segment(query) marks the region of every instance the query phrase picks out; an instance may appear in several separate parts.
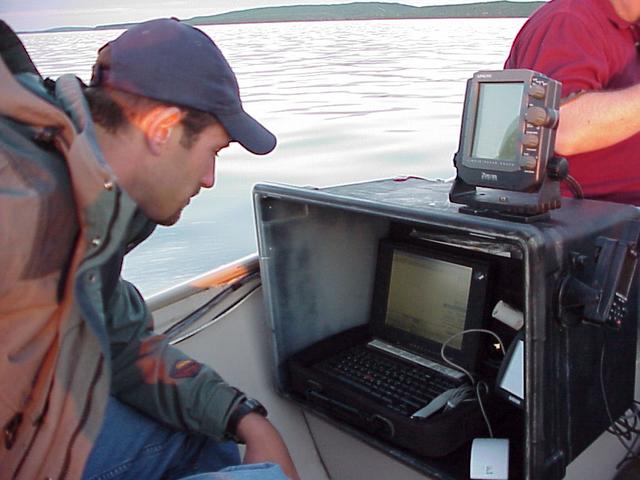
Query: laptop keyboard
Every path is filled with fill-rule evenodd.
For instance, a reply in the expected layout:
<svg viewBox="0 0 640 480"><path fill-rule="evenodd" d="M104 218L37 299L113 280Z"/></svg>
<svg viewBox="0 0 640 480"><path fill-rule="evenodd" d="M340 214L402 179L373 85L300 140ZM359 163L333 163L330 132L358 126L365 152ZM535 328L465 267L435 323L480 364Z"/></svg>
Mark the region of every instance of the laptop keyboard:
<svg viewBox="0 0 640 480"><path fill-rule="evenodd" d="M317 364L316 367L350 385L363 394L402 415L409 416L426 405L434 398L446 390L459 386L460 382L440 374L429 368L408 364L362 346L356 346Z"/></svg>

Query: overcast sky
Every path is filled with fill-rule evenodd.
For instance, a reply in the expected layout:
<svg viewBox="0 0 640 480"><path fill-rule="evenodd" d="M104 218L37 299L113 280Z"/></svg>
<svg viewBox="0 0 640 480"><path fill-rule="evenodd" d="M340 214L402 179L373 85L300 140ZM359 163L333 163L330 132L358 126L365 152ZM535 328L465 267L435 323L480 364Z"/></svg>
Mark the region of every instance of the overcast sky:
<svg viewBox="0 0 640 480"><path fill-rule="evenodd" d="M68 0L0 0L0 17L16 30L34 30L65 26L91 26L114 23L143 21L151 18L173 16L180 18L188 18L196 16L216 14L259 7L306 4L341 3L350 3L355 0L184 0L110 0L106 1ZM402 3L416 6L471 3L487 0L399 0L391 3Z"/></svg>

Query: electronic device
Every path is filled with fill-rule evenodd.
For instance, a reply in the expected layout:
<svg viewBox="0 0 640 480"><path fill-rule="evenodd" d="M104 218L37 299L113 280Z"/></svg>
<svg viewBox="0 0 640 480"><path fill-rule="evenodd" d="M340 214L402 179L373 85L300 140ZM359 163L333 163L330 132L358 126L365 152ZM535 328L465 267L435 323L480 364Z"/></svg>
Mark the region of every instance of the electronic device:
<svg viewBox="0 0 640 480"><path fill-rule="evenodd" d="M462 203L474 209L525 215L537 215L560 206L560 195L559 182L568 172L566 160L554 157L555 134L558 121L561 83L531 70L515 69L509 70L476 72L467 84L458 151L453 159L458 174L450 193L450 200L455 203ZM491 191L478 192L475 187L485 187Z"/></svg>
<svg viewBox="0 0 640 480"><path fill-rule="evenodd" d="M508 439L496 438L475 438L472 443L470 466L470 479L479 479L508 480L509 460L509 443Z"/></svg>
<svg viewBox="0 0 640 480"><path fill-rule="evenodd" d="M638 261L640 238L640 221L631 221L626 224L619 240L602 236L596 239L597 250L595 265L589 269L584 269L586 258L576 258L574 271L563 279L558 293L559 315L564 323L573 323L567 319L573 316L590 323L619 329L627 313L627 305Z"/></svg>
<svg viewBox="0 0 640 480"><path fill-rule="evenodd" d="M512 342L507 351L500 367L496 381L496 392L511 403L521 408L524 408L525 390L525 373L524 369L525 361L524 353L525 349L524 336L524 332L522 329Z"/></svg>
<svg viewBox="0 0 640 480"><path fill-rule="evenodd" d="M489 264L473 255L455 255L435 248L382 240L379 247L375 292L372 302L372 318L371 327L373 335L393 344L401 345L412 351L441 361L440 352L442 344L454 335L465 330L482 327L487 308L486 302L489 279ZM466 369L474 369L481 339L478 335L459 335L447 343L447 358Z"/></svg>
<svg viewBox="0 0 640 480"><path fill-rule="evenodd" d="M482 327L488 311L487 296L490 269L487 261L472 255L452 253L448 250L383 239L379 246L369 323L339 333L310 346L292 356L288 363L292 390L319 408L421 455L436 456L448 453L461 444L470 440L484 429L483 417L477 403L465 401L474 391L466 374L445 362L440 356L442 345L447 344L447 359L469 371L476 370L481 338L477 335L461 335L462 331ZM468 426L463 431L458 427L461 420ZM431 420L438 426L434 431Z"/></svg>
<svg viewBox="0 0 640 480"><path fill-rule="evenodd" d="M583 317L588 321L596 323L602 323L611 327L620 328L621 324L627 313L627 303L638 260L638 244L640 237L640 222L629 222L626 226L621 239L617 240L600 236L596 242L599 249L593 285L598 291L597 300L587 305Z"/></svg>

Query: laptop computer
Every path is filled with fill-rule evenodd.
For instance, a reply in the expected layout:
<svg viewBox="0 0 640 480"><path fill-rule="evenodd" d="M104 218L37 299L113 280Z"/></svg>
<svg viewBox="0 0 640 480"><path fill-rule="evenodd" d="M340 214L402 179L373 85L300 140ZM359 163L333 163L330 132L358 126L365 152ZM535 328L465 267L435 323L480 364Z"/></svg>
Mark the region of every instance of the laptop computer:
<svg viewBox="0 0 640 480"><path fill-rule="evenodd" d="M325 339L293 355L288 361L291 389L295 394L322 411L417 453L432 456L445 454L469 438L467 430L474 433L480 428L476 415L480 416L477 404L467 405L475 396L466 373L474 371L478 356L480 335L461 332L482 327L486 311L489 264L476 256L451 252L435 244L421 245L384 240L379 245L370 319L368 323ZM431 435L439 436L438 445L428 445L423 441ZM456 367L444 361L440 352L446 343L445 355Z"/></svg>

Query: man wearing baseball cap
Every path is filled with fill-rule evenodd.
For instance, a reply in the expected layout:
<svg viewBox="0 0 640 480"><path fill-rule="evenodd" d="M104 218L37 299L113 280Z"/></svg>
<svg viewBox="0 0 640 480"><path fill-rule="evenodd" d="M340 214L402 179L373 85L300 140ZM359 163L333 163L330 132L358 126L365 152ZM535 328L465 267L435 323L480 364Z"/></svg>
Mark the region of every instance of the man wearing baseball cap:
<svg viewBox="0 0 640 480"><path fill-rule="evenodd" d="M154 334L151 316L138 290L120 277L123 255L150 235L156 224L172 225L198 190L214 186L215 154L235 141L254 154L268 154L276 145L275 137L243 109L236 77L216 45L202 31L173 19L159 19L136 25L100 49L90 85L86 89L75 76L63 75L55 82L42 80L16 35L0 21L0 215L3 233L0 238L0 424L3 434L0 451L0 479L181 478L187 475L224 470L224 478L299 478L283 439L266 418L266 408L224 381L217 373L170 346L167 338ZM240 463L236 442L246 443L244 466L228 467Z"/></svg>

